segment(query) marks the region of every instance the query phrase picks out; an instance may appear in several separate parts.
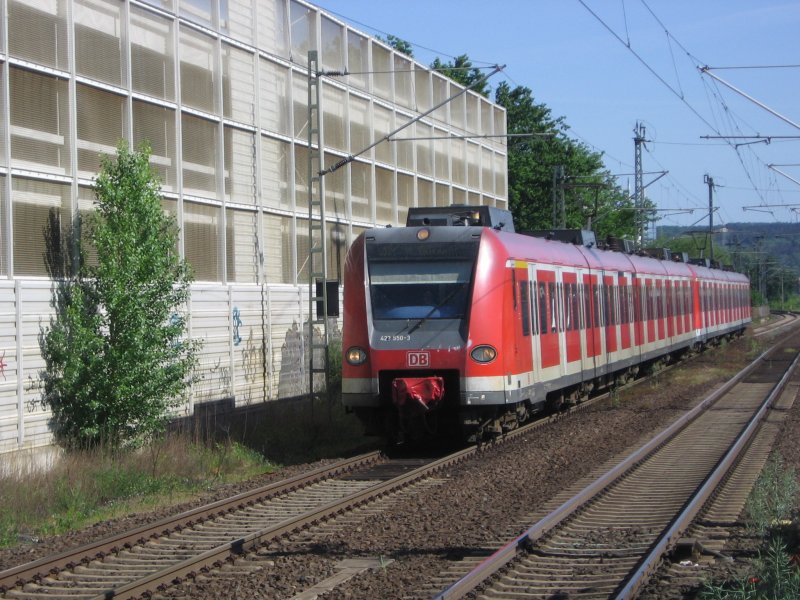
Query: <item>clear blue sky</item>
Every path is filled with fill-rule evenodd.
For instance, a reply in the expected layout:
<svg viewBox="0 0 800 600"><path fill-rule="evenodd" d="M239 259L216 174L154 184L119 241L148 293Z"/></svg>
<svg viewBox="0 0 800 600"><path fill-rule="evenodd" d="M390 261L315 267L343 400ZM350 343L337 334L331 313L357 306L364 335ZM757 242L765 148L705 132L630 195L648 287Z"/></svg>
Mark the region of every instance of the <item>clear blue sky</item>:
<svg viewBox="0 0 800 600"><path fill-rule="evenodd" d="M647 189L647 195L661 209L688 209L693 213L660 212L662 225L708 225L708 190L703 177L708 173L716 183L714 223L798 221L798 214L789 207L743 208L794 203L800 211L800 185L766 165L772 165L800 182L800 166L778 166L800 163L800 139L778 139L733 148L731 144L754 140L705 140L702 136L737 135L800 136L800 1L782 0L458 0L318 0L317 5L370 36L392 34L411 42L416 60L429 65L437 55L446 61L466 52L476 66L506 64L506 70L492 79L493 89L501 79L530 88L536 101L548 105L555 117L564 116L574 138L605 154L606 165L613 174L633 172L634 154L633 129L638 120L644 124L649 142L643 154L644 172L670 171ZM713 67L711 72L792 122L787 123L698 70L698 65ZM625 175L618 180L623 187L633 184L633 178ZM725 70L719 67L771 67ZM645 184L657 175L645 175Z"/></svg>

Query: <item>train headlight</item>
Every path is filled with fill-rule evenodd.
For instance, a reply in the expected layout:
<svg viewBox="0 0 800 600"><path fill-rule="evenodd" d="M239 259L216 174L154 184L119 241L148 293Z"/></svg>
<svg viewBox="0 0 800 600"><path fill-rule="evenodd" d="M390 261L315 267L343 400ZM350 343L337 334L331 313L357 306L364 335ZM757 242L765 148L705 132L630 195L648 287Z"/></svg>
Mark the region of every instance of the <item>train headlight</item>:
<svg viewBox="0 0 800 600"><path fill-rule="evenodd" d="M365 362L367 358L367 352L361 348L357 347L352 347L347 350L346 357L347 362L351 365L359 365Z"/></svg>
<svg viewBox="0 0 800 600"><path fill-rule="evenodd" d="M476 361L480 363L487 363L493 361L497 355L496 349L491 346L487 345L478 345L471 351L470 356Z"/></svg>

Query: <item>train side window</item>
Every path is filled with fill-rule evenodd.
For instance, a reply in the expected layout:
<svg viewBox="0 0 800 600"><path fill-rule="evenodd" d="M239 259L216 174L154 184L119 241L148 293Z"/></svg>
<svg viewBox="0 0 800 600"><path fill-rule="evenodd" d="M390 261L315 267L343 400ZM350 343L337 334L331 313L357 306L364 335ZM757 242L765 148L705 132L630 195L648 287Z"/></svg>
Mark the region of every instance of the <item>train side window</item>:
<svg viewBox="0 0 800 600"><path fill-rule="evenodd" d="M563 284L564 290L564 312L565 330L570 332L573 328L573 319L571 299L571 285L572 284L568 283Z"/></svg>
<svg viewBox="0 0 800 600"><path fill-rule="evenodd" d="M523 336L530 336L530 308L528 296L528 285L526 281L519 281L520 295L520 300L522 312L522 330Z"/></svg>
<svg viewBox="0 0 800 600"><path fill-rule="evenodd" d="M529 294L531 313L531 326L533 335L538 335L539 332L538 327L538 305L536 299L536 283L532 281L529 284Z"/></svg>
<svg viewBox="0 0 800 600"><path fill-rule="evenodd" d="M603 325L600 318L601 313L600 310L600 300L601 302L599 286L596 284L592 284L593 308L593 325L596 327Z"/></svg>
<svg viewBox="0 0 800 600"><path fill-rule="evenodd" d="M585 284L581 288L582 290L584 314L584 328L591 329L592 325L591 298L589 285Z"/></svg>
<svg viewBox="0 0 800 600"><path fill-rule="evenodd" d="M557 332L557 326L556 295L555 282L548 282L548 291L550 310L550 326L549 330L552 332Z"/></svg>
<svg viewBox="0 0 800 600"><path fill-rule="evenodd" d="M573 330L580 330L580 315L578 299L577 284L574 282L571 286L571 291L570 300L572 315Z"/></svg>
<svg viewBox="0 0 800 600"><path fill-rule="evenodd" d="M547 307L546 286L544 282L539 282L538 285L539 296L538 294L539 318L539 329L541 334L548 334L547 317Z"/></svg>
<svg viewBox="0 0 800 600"><path fill-rule="evenodd" d="M633 294L633 289L632 285L626 285L626 306L627 322L630 323L633 321L632 298Z"/></svg>

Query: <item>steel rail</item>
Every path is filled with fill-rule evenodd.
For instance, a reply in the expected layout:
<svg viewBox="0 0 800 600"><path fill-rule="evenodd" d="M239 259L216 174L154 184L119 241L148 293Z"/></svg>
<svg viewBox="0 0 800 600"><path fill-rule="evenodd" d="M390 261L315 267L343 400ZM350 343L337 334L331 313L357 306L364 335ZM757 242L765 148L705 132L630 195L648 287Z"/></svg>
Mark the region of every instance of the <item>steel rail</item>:
<svg viewBox="0 0 800 600"><path fill-rule="evenodd" d="M746 428L741 432L736 441L706 480L702 487L696 491L691 500L680 514L676 516L671 526L663 533L647 556L642 560L640 565L615 596L619 600L633 599L658 566L662 558L687 528L712 495L720 483L747 447L760 426L767 412L784 389L800 361L799 353L781 379L762 403L759 409L750 420Z"/></svg>
<svg viewBox="0 0 800 600"><path fill-rule="evenodd" d="M392 479L312 510L287 521L221 545L195 557L181 561L141 579L97 595L96 599L125 599L136 598L147 592L151 592L159 587L189 575L251 549L268 540L282 536L327 519L422 480L443 469L463 460L477 452L477 448L472 446Z"/></svg>
<svg viewBox="0 0 800 600"><path fill-rule="evenodd" d="M483 560L467 574L437 595L433 600L450 600L463 597L513 560L536 540L574 514L592 498L639 463L643 461L676 434L694 420L709 407L757 368L777 347L773 347L764 352L722 386L707 396L703 401L622 461L590 484L580 492L533 525L520 535Z"/></svg>
<svg viewBox="0 0 800 600"><path fill-rule="evenodd" d="M151 538L157 537L177 528L186 527L250 504L307 486L317 481L344 473L377 462L382 455L378 450L348 459L252 490L145 525L138 528L96 541L72 550L24 564L0 572L0 591L6 591L37 576L56 573L61 570L73 567L78 564L101 557L109 553L114 553L127 546L142 543Z"/></svg>

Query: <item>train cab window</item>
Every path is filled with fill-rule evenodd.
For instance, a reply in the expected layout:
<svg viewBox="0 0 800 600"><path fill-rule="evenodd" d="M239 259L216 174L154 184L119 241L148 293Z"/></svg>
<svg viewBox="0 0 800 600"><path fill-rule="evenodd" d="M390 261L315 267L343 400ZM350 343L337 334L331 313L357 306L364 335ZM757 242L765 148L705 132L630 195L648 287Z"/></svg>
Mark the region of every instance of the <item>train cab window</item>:
<svg viewBox="0 0 800 600"><path fill-rule="evenodd" d="M528 283L525 281L519 281L520 300L522 315L522 328L523 336L530 336L530 309L528 293Z"/></svg>
<svg viewBox="0 0 800 600"><path fill-rule="evenodd" d="M406 261L372 261L369 266L370 292L374 319L417 319L462 318L466 315L471 279L472 263L465 261L429 261L410 260Z"/></svg>

